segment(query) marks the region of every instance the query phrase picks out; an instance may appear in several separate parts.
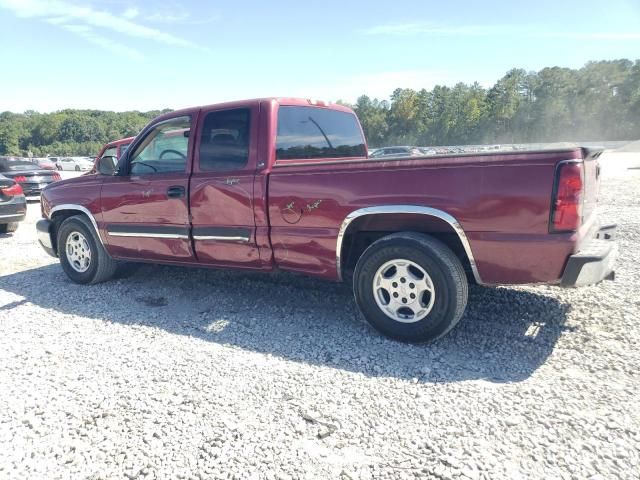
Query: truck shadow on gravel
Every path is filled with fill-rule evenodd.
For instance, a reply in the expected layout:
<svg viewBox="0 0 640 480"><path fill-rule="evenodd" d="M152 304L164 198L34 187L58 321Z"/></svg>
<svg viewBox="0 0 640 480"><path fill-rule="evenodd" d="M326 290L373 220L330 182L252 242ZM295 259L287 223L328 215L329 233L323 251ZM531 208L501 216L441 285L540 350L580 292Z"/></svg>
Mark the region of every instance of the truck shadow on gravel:
<svg viewBox="0 0 640 480"><path fill-rule="evenodd" d="M386 339L367 326L360 318L350 291L346 286L288 274L262 274L155 266L141 266L121 278L100 285L78 286L69 281L58 264L54 264L0 277L0 288L20 296L34 305L66 314L85 317L89 321L102 321L161 329L171 333L272 355L289 360L340 369L377 377L392 377L423 382L452 382L479 379L495 382L515 382L527 379L546 361L562 332L569 307L553 298L553 289L541 289L539 294L518 289L471 287L468 309L459 325L444 338L428 345L409 345ZM9 303L1 314L7 314L14 307ZM14 301L16 309L24 302Z"/></svg>

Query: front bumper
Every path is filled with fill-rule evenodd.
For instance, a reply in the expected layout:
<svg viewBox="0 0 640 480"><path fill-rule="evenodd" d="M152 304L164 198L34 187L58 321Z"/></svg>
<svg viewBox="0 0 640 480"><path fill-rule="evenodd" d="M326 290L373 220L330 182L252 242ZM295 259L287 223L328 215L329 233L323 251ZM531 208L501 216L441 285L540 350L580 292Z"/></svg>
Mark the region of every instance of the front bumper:
<svg viewBox="0 0 640 480"><path fill-rule="evenodd" d="M37 235L38 241L44 250L50 255L57 258L57 255L51 235L51 228L52 222L47 219L40 219L36 224Z"/></svg>
<svg viewBox="0 0 640 480"><path fill-rule="evenodd" d="M610 226L601 227L593 238L587 243L581 247L579 252L570 256L564 271L561 281L561 286L583 286L598 283L604 280L613 280L615 276L614 265L616 259L618 255L618 246L615 240L617 225L608 225Z"/></svg>

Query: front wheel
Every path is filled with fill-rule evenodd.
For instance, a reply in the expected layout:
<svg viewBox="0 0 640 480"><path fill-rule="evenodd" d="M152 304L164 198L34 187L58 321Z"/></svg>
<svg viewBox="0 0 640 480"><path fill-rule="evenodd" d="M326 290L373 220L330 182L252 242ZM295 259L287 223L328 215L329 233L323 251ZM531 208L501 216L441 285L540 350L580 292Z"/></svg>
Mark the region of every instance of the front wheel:
<svg viewBox="0 0 640 480"><path fill-rule="evenodd" d="M81 170L79 166L75 166L75 170L76 172L80 172L80 170Z"/></svg>
<svg viewBox="0 0 640 480"><path fill-rule="evenodd" d="M410 232L389 235L373 243L358 260L354 274L354 294L358 305L368 323L385 335L398 340L410 342L426 342L445 335L458 323L466 307L468 295L468 283L461 262L449 248L441 242L427 235Z"/></svg>
<svg viewBox="0 0 640 480"><path fill-rule="evenodd" d="M94 284L108 280L113 276L118 265L108 254L102 245L90 221L85 216L77 215L66 219L60 226L57 237L58 254L62 268L70 279L76 283L83 284Z"/></svg>

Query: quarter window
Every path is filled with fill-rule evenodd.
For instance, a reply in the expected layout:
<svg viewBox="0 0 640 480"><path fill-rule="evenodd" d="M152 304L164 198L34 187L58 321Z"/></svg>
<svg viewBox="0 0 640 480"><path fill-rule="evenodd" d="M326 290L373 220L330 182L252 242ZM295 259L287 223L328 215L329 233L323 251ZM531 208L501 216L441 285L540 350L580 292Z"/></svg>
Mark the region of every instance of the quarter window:
<svg viewBox="0 0 640 480"><path fill-rule="evenodd" d="M130 174L150 174L176 172L184 172L186 167L191 120L191 116L184 116L161 122L152 129L138 146L131 158Z"/></svg>
<svg viewBox="0 0 640 480"><path fill-rule="evenodd" d="M111 147L106 149L101 158L104 157L111 156L116 157L117 147Z"/></svg>
<svg viewBox="0 0 640 480"><path fill-rule="evenodd" d="M130 145L131 144L123 144L125 145L120 145L120 152L118 158L121 158L126 152Z"/></svg>
<svg viewBox="0 0 640 480"><path fill-rule="evenodd" d="M366 153L364 140L355 115L351 113L316 107L280 106L278 116L278 126L276 152L276 159L304 159L350 157L365 157Z"/></svg>
<svg viewBox="0 0 640 480"><path fill-rule="evenodd" d="M199 149L200 171L237 170L242 168L247 164L249 151L250 117L250 110L246 108L211 112L207 114L204 120Z"/></svg>

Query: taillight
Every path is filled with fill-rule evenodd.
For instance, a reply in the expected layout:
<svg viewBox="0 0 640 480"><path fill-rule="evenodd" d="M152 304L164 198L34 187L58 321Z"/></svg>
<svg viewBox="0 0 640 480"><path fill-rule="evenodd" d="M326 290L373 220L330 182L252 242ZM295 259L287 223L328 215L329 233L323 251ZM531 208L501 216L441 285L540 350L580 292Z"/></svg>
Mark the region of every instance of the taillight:
<svg viewBox="0 0 640 480"><path fill-rule="evenodd" d="M582 222L582 215L584 184L584 167L582 162L570 162L559 165L556 177L555 194L553 200L550 225L550 232L572 232L578 230Z"/></svg>
<svg viewBox="0 0 640 480"><path fill-rule="evenodd" d="M61 177L59 173L56 172L52 174L52 177L54 181L62 180L61 179Z"/></svg>
<svg viewBox="0 0 640 480"><path fill-rule="evenodd" d="M28 179L24 176L18 175L20 176L17 176L13 177L13 180L17 182L26 182L27 180Z"/></svg>
<svg viewBox="0 0 640 480"><path fill-rule="evenodd" d="M23 195L23 191L22 187L18 184L17 183L9 187L4 188L0 188L0 191L3 195L11 197L19 195Z"/></svg>

